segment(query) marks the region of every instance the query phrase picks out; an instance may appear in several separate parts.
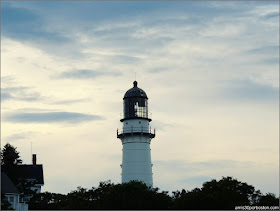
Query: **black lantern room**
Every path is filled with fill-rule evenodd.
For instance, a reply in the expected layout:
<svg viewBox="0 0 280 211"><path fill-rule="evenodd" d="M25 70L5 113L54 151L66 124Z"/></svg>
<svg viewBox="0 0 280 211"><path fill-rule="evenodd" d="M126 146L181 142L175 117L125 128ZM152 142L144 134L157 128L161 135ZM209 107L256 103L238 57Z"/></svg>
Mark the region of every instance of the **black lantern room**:
<svg viewBox="0 0 280 211"><path fill-rule="evenodd" d="M121 121L128 119L142 118L147 119L150 121L152 120L148 118L148 98L144 90L143 90L138 87L137 86L137 81L134 81L133 83L134 87L128 90L125 94L123 99L124 117Z"/></svg>

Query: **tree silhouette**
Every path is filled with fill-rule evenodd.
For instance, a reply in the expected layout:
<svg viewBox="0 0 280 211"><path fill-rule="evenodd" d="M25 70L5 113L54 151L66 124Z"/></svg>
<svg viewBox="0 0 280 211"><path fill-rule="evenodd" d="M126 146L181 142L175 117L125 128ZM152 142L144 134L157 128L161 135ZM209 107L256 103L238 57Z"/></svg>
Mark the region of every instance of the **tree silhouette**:
<svg viewBox="0 0 280 211"><path fill-rule="evenodd" d="M132 181L128 183L119 184L115 185L108 183L101 183L98 189L95 190L96 194L100 195L99 202L97 205L97 209L167 209L171 206L172 202L171 198L168 195L166 191L159 192L159 188L153 188L141 182L137 181Z"/></svg>
<svg viewBox="0 0 280 211"><path fill-rule="evenodd" d="M252 205L258 201L261 197L261 193L258 191L256 191L254 187L245 183L240 182L235 179L231 177L224 177L219 181L213 180L209 182L204 183L202 189L196 188L192 191L186 192L173 192L174 204L174 209L233 209L239 205Z"/></svg>
<svg viewBox="0 0 280 211"><path fill-rule="evenodd" d="M236 180L231 177L223 177L220 181L212 180L203 184L202 188L196 188L191 191L187 191L183 188L182 191L174 191L172 196L169 196L167 191L161 191L157 188L153 188L141 182L136 181L132 181L128 183L118 184L111 183L110 181L101 182L97 188L93 187L89 189L78 187L76 191L72 191L66 195L51 193L47 192L34 195L29 204L29 209L42 210L57 210L61 209L74 210L105 210L113 210L120 209L125 210L129 209L148 210L159 209L163 210L174 209L190 209L195 210L200 209L233 209L237 206L244 205L260 205L264 206L275 205L275 206L279 205L279 200L274 195L269 193L264 196L252 186Z"/></svg>
<svg viewBox="0 0 280 211"><path fill-rule="evenodd" d="M1 167L3 170L8 169L14 166L22 163L22 160L20 159L19 152L16 151L16 147L14 147L8 143L3 147L3 150L1 152Z"/></svg>
<svg viewBox="0 0 280 211"><path fill-rule="evenodd" d="M47 192L43 192L45 193L40 193L34 194L29 203L29 210L54 210L67 209L67 205L69 204L66 204L67 200L66 199L66 195L53 193Z"/></svg>
<svg viewBox="0 0 280 211"><path fill-rule="evenodd" d="M266 195L262 195L259 200L256 204L256 205L263 206L261 205L270 206L279 206L279 198L276 198L275 194L271 193L267 193Z"/></svg>
<svg viewBox="0 0 280 211"><path fill-rule="evenodd" d="M80 209L91 209L89 210L98 209L167 209L172 205L172 200L165 191L159 192L159 188L152 188L147 186L141 182L136 181L132 181L128 183L120 184L114 184L109 181L104 182L100 182L99 187L90 189L89 190L79 187L75 190L66 195L47 193L36 194L30 201L29 209L43 210L54 209L69 209L73 210Z"/></svg>

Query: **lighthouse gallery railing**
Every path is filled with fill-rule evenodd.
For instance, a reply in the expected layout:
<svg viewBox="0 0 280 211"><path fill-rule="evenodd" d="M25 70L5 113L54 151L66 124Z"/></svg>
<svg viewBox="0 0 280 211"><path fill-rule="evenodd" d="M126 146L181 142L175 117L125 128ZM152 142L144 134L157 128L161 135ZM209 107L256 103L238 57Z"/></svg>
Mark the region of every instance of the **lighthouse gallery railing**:
<svg viewBox="0 0 280 211"><path fill-rule="evenodd" d="M149 134L154 137L155 135L155 129L152 130L150 126L150 128L148 127L136 127L130 126L132 127L125 128L121 130L117 129L117 135L118 137L125 134L129 134L138 133Z"/></svg>

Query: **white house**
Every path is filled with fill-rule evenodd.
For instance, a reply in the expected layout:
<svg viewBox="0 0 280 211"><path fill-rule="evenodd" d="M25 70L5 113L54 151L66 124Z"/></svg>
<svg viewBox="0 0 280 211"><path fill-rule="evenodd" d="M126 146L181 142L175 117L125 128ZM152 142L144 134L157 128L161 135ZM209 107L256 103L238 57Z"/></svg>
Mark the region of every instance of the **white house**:
<svg viewBox="0 0 280 211"><path fill-rule="evenodd" d="M36 162L36 154L33 154L33 163L30 165L16 165L10 168L9 169L7 173L1 172L1 192L5 194L6 199L11 203L13 209L18 210L28 210L28 202L29 202L32 195L25 195L21 194L13 183L12 181L24 181L31 182L34 184L29 188L37 193L41 193L41 188L44 184L43 169L43 165L39 164L39 166ZM9 176L6 175L8 174Z"/></svg>
<svg viewBox="0 0 280 211"><path fill-rule="evenodd" d="M3 172L1 172L1 193L3 193L8 202L11 204L11 208L12 208L15 210L28 210L28 204L23 202L20 202L20 193L16 187L12 182L8 176Z"/></svg>

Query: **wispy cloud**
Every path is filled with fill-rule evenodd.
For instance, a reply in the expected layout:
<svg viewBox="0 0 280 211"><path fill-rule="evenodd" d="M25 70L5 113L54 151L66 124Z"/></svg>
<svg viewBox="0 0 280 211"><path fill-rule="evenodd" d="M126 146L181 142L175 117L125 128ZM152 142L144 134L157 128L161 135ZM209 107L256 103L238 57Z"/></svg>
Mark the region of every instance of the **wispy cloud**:
<svg viewBox="0 0 280 211"><path fill-rule="evenodd" d="M166 71L168 71L168 68L162 67L158 67L160 68L153 68L149 70L149 72L154 73L160 73Z"/></svg>
<svg viewBox="0 0 280 211"><path fill-rule="evenodd" d="M15 133L6 137L5 140L5 141L13 143L14 142L16 142L20 140L24 140L30 138L30 137L35 135L38 134L38 133L30 131L26 132L23 132Z"/></svg>
<svg viewBox="0 0 280 211"><path fill-rule="evenodd" d="M9 93L1 91L1 100L2 102L10 99L11 99L15 98Z"/></svg>
<svg viewBox="0 0 280 211"><path fill-rule="evenodd" d="M68 112L47 112L45 113L16 113L8 114L4 115L4 119L9 122L28 123L59 123L63 122L68 123L78 123L88 121L93 121L105 119L101 116L97 115L92 115L80 113Z"/></svg>
<svg viewBox="0 0 280 211"><path fill-rule="evenodd" d="M271 12L270 12L262 16L264 19L277 18L279 18L279 12L275 11Z"/></svg>
<svg viewBox="0 0 280 211"><path fill-rule="evenodd" d="M32 91L32 88L30 87L7 87L1 89L1 99L2 101L11 100L28 101L37 101L42 99L41 95L37 92Z"/></svg>
<svg viewBox="0 0 280 211"><path fill-rule="evenodd" d="M237 101L245 103L245 102L250 101L266 102L271 101L278 101L279 95L279 89L276 87L271 86L254 82L255 81L247 80L239 80L235 80L225 81L224 84L223 88L220 89L224 99Z"/></svg>
<svg viewBox="0 0 280 211"><path fill-rule="evenodd" d="M254 166L256 166L256 163L249 161L228 160L213 160L205 161L195 162L180 160L155 160L154 162L156 165L164 167L170 169L168 170L184 172L186 171L186 169L190 172L197 172L197 173L205 171L209 172L213 172L221 169L242 168L248 168Z"/></svg>
<svg viewBox="0 0 280 211"><path fill-rule="evenodd" d="M41 40L52 40L52 42L56 41L61 43L64 42L69 41L67 37L60 33L48 31L44 28L44 20L42 16L38 12L34 10L21 7L13 6L9 2L1 5L4 9L1 8L1 23L3 28L1 32L5 36L15 39L20 40L30 41Z"/></svg>
<svg viewBox="0 0 280 211"><path fill-rule="evenodd" d="M254 48L247 51L247 53L257 54L261 54L265 55L269 54L271 57L271 55L275 55L279 54L279 45L274 45L272 46L265 46L257 48Z"/></svg>
<svg viewBox="0 0 280 211"><path fill-rule="evenodd" d="M89 99L75 99L71 100L65 100L55 101L49 104L72 104L77 103L88 102L91 100Z"/></svg>
<svg viewBox="0 0 280 211"><path fill-rule="evenodd" d="M62 78L79 79L90 79L95 78L99 76L104 75L104 73L92 70L71 70L73 71L64 72L59 75L58 78Z"/></svg>
<svg viewBox="0 0 280 211"><path fill-rule="evenodd" d="M170 190L176 190L176 188L190 190L194 188L202 186L203 183L212 179L219 179L223 176L231 176L236 177L235 172L242 170L252 169L258 165L251 161L228 160L224 159L225 160L220 160L198 161L174 160L154 160L153 163L154 164L153 168L154 174L158 176L158 180L161 182L161 186L166 188ZM173 179L177 181L173 185L169 185L169 181ZM163 171L168 172L167 174L162 174Z"/></svg>
<svg viewBox="0 0 280 211"><path fill-rule="evenodd" d="M93 79L100 76L117 76L121 75L120 73L108 72L103 72L92 70L87 70L84 69L80 70L74 70L63 72L57 76L52 76L52 78L69 79Z"/></svg>
<svg viewBox="0 0 280 211"><path fill-rule="evenodd" d="M137 56L121 55L115 55L117 56L112 56L112 60L116 63L132 64L133 64L137 62L141 62L141 59L136 57Z"/></svg>
<svg viewBox="0 0 280 211"><path fill-rule="evenodd" d="M156 130L164 131L170 128L178 126L178 123L174 123L169 121L168 123L166 122L161 121L153 120L153 125L155 129L156 127Z"/></svg>

